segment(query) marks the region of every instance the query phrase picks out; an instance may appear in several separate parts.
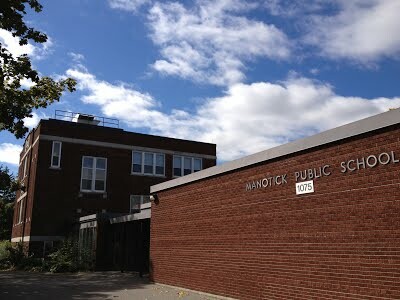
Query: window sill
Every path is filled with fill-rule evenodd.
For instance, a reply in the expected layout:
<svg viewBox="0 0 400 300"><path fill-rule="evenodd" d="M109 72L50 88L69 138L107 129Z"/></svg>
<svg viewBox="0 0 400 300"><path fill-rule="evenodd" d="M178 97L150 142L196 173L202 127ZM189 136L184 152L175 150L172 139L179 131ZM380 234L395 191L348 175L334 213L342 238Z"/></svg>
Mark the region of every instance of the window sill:
<svg viewBox="0 0 400 300"><path fill-rule="evenodd" d="M132 173L129 175L140 176L151 177L166 178L166 175L151 174L137 173Z"/></svg>
<svg viewBox="0 0 400 300"><path fill-rule="evenodd" d="M106 191L101 191L85 190L80 190L80 193L91 194L102 194L106 195L107 194Z"/></svg>
<svg viewBox="0 0 400 300"><path fill-rule="evenodd" d="M61 167L50 166L49 169L56 170L61 170Z"/></svg>

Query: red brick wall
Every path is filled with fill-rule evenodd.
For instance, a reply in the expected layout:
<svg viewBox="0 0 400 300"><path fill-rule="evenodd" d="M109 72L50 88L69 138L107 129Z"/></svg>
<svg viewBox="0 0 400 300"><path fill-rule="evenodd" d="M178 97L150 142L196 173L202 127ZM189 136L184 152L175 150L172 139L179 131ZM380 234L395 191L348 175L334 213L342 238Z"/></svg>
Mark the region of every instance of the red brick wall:
<svg viewBox="0 0 400 300"><path fill-rule="evenodd" d="M128 149L121 149L63 142L62 147L60 169L51 169L52 140L36 139L41 135L49 135L78 138L106 142L111 142L142 147L159 147L161 152L171 149L178 152L199 154L215 155L215 145L141 134L123 131L123 130L55 120L41 120L40 126L27 138L31 144L36 141L34 146L27 156L32 166L27 168L28 176L23 180L23 184L28 187L24 202L28 203L23 224L15 224L18 210L14 209L14 220L12 238L24 236L64 236L71 232L73 224L77 222L79 217L100 212L104 209L108 212L117 213L129 213L130 205L130 195L149 194L150 186L163 182L172 178L172 154L165 154L165 176L151 176L131 175L132 157L132 151ZM82 156L94 156L107 158L106 194L80 192ZM217 160L209 158L203 158L203 168L214 166ZM23 169L23 163L19 169L19 176L22 177ZM16 199L23 194L18 191ZM21 159L25 153L25 148L21 154ZM81 213L76 212L79 207Z"/></svg>
<svg viewBox="0 0 400 300"><path fill-rule="evenodd" d="M400 126L395 126L251 167L158 193L160 204L152 207L151 240L151 264L153 280L157 282L242 299L400 299L400 163L383 165L352 172L341 173L340 162L356 158L393 151L400 160ZM330 164L331 175L314 180L315 193L296 196L294 172ZM287 173L287 184L245 191L246 183L270 175L278 175Z"/></svg>
<svg viewBox="0 0 400 300"><path fill-rule="evenodd" d="M23 202L22 223L17 223L19 216L18 206L20 205L20 202L17 203L17 199L19 199L25 192L19 189L16 193L16 199L14 203L14 210L12 234L11 238L26 236L30 236L31 230L31 226L34 194L35 192L35 184L37 167L38 149L38 143L34 144L38 136L38 132L34 131L29 133L25 143L29 143L31 147L29 151L25 146L22 152L21 152L20 156L21 160L27 151L28 152L26 156L27 162L27 168L26 172L27 176L23 178L24 167L24 163L20 160L21 164L19 167L18 177L21 183L24 187L26 192L26 197L23 199L24 203Z"/></svg>

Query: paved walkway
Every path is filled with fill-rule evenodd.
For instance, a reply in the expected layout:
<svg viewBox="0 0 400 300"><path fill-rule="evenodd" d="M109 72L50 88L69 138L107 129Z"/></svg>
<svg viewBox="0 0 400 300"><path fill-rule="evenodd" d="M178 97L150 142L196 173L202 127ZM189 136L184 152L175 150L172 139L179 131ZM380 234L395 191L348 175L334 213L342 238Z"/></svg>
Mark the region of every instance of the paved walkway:
<svg viewBox="0 0 400 300"><path fill-rule="evenodd" d="M106 299L121 300L125 299L144 300L170 300L174 299L191 300L214 300L215 298L191 292L150 283L147 278L140 278L136 273L104 272L65 274L36 273L13 271L0 271L0 300L49 299L61 300L68 299Z"/></svg>

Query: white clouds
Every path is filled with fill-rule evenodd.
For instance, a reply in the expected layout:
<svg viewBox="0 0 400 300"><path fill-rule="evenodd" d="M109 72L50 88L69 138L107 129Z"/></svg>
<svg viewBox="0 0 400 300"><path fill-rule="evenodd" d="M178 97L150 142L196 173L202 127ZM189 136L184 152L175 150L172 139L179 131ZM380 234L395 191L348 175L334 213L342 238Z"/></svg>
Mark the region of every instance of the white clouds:
<svg viewBox="0 0 400 300"><path fill-rule="evenodd" d="M125 84L113 84L100 80L85 70L70 69L67 74L80 80L78 89L87 94L81 99L86 103L98 105L106 116L118 118L133 128L147 128L151 133L180 138L217 143L218 158L224 161L229 160L270 148L274 146L385 111L393 107L400 107L400 98L384 98L368 99L357 97L344 97L335 94L330 86L304 78L297 78L293 77L279 84L275 83L261 82L250 84L236 84L229 87L223 96L209 99L197 107L193 114L180 110L174 110L170 112L162 112L160 105L151 95L142 93Z"/></svg>
<svg viewBox="0 0 400 300"><path fill-rule="evenodd" d="M9 143L1 143L0 146L0 162L3 162L15 165L19 165L19 159L20 153L22 150L22 146Z"/></svg>
<svg viewBox="0 0 400 300"><path fill-rule="evenodd" d="M26 54L32 58L37 60L42 59L51 52L51 50L53 43L49 36L48 39L45 43L35 46L29 43L26 45L19 45L19 37L13 37L11 32L7 31L3 29L0 29L0 41L10 52L14 57Z"/></svg>
<svg viewBox="0 0 400 300"><path fill-rule="evenodd" d="M104 114L108 116L115 116L124 120L129 120L132 124L132 126L139 127L143 122L147 122L149 109L158 106L156 102L150 95L136 91L127 85L122 83L117 85L114 85L104 81L97 80L95 76L89 73L84 69L69 69L66 74L78 80L78 89L90 92L82 98L83 103L100 105Z"/></svg>
<svg viewBox="0 0 400 300"><path fill-rule="evenodd" d="M189 9L177 2L157 3L150 9L148 18L151 31L151 37L154 43L159 46L162 58L153 63L153 68L163 74L178 76L187 79L219 85L227 85L243 81L245 77L243 72L245 68L244 63L259 57L279 60L288 58L290 54L290 44L285 34L274 26L246 18L243 14L255 7L253 5L234 0L221 0L217 1L201 0L195 2L195 6Z"/></svg>
<svg viewBox="0 0 400 300"><path fill-rule="evenodd" d="M321 15L313 17L310 26L311 30L306 37L306 42L321 49L322 54L331 58L344 58L367 64L378 60L384 57L397 57L400 53L400 36L398 33L400 26L400 18L398 17L400 10L400 1L396 0L335 0L339 7L339 12L332 16L325 16Z"/></svg>
<svg viewBox="0 0 400 300"><path fill-rule="evenodd" d="M247 64L256 60L265 59L277 61L289 59L296 54L302 57L318 54L329 59L344 59L370 66L383 58L398 58L400 53L400 35L396 34L400 26L400 20L397 16L400 9L400 0L312 0L308 1L296 0L271 0L247 2L236 0L195 0L189 3L185 2L138 0L108 0L112 8L135 12L144 4L148 4L147 16L151 39L159 49L160 57L150 66L162 75L174 76L197 82L223 86L227 86L245 81ZM278 27L250 16L255 8L259 11L262 7L267 8L270 14L280 19ZM283 31L293 25L297 34L290 39ZM310 53L300 52L306 50ZM283 24L289 22L289 26Z"/></svg>
<svg viewBox="0 0 400 300"><path fill-rule="evenodd" d="M32 117L28 117L23 119L24 123L24 125L30 129L34 128L39 123L40 119L39 115L37 113L33 112L32 115Z"/></svg>
<svg viewBox="0 0 400 300"><path fill-rule="evenodd" d="M110 7L114 9L118 9L127 11L131 12L135 12L143 5L151 3L151 0L108 0Z"/></svg>
<svg viewBox="0 0 400 300"><path fill-rule="evenodd" d="M68 54L72 59L74 63L78 63L82 62L85 58L83 54L73 52L69 52Z"/></svg>
<svg viewBox="0 0 400 300"><path fill-rule="evenodd" d="M19 40L17 37L13 37L11 32L7 31L3 29L0 29L0 42L5 45L5 47L9 50L11 54L15 56L19 56L23 54L31 55L35 52L35 48L34 46L30 44L24 45L23 46L19 45Z"/></svg>

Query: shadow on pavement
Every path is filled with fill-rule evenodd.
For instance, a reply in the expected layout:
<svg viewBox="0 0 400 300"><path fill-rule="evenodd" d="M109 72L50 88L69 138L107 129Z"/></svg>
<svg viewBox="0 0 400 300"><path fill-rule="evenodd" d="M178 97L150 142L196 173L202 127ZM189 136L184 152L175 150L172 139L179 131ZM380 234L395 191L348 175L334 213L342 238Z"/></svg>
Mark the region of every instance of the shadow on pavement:
<svg viewBox="0 0 400 300"><path fill-rule="evenodd" d="M147 288L151 284L147 278L141 278L135 273L105 272L66 274L37 273L13 271L4 271L0 273L0 299L8 300L19 299L54 299L58 300L71 299L116 299L120 297L107 294L117 291Z"/></svg>

